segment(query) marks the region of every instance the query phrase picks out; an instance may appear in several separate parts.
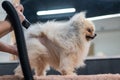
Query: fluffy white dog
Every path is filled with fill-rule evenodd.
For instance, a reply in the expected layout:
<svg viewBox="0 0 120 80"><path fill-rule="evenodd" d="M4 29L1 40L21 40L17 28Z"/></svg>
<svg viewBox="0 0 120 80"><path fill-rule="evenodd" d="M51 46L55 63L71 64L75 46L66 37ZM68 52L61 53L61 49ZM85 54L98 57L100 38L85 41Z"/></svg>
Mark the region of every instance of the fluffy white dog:
<svg viewBox="0 0 120 80"><path fill-rule="evenodd" d="M31 25L31 26L26 32L26 40L28 53L31 66L35 71L35 75L39 76L41 75L45 75L46 73L46 71L50 66L61 73L63 75L72 75L76 74L74 72L75 68L79 68L79 67L84 65L84 60L88 53L89 48L90 44L90 41L96 36L95 32L95 28L92 22L87 20L85 17L85 14L81 12L81 13L76 14L68 21L59 22L55 21L49 21L45 23L38 23ZM15 74L18 75L22 75L22 73L20 67L20 66L15 70Z"/></svg>

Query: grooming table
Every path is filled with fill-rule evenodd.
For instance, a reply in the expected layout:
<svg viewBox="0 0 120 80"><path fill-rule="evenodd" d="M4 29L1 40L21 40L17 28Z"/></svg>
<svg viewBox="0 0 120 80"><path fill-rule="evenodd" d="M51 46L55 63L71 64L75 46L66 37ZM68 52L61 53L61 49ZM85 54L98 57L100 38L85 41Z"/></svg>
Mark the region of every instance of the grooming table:
<svg viewBox="0 0 120 80"><path fill-rule="evenodd" d="M55 75L43 76L35 78L35 80L120 80L120 74L101 74L97 75L86 75L72 76L65 76ZM2 77L1 75L0 80L24 80L24 79L17 76L7 75L3 76Z"/></svg>

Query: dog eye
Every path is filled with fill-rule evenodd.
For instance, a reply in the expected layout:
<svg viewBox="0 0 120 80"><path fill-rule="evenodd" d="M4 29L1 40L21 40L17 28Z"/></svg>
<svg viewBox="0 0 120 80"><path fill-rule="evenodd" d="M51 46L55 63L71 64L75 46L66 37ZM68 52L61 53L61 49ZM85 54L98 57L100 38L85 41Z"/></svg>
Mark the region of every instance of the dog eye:
<svg viewBox="0 0 120 80"><path fill-rule="evenodd" d="M87 29L88 32L91 32L91 29Z"/></svg>

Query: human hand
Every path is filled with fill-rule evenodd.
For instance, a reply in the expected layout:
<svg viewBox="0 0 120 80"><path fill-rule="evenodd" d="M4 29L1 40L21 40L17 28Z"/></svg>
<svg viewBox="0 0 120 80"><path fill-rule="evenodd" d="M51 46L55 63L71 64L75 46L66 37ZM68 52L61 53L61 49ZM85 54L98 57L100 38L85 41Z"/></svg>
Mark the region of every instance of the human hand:
<svg viewBox="0 0 120 80"><path fill-rule="evenodd" d="M24 9L22 5L20 4L15 4L14 6L17 12L20 19L21 23L25 20L25 16L23 14Z"/></svg>
<svg viewBox="0 0 120 80"><path fill-rule="evenodd" d="M9 53L16 55L18 55L18 53L16 45L9 45Z"/></svg>

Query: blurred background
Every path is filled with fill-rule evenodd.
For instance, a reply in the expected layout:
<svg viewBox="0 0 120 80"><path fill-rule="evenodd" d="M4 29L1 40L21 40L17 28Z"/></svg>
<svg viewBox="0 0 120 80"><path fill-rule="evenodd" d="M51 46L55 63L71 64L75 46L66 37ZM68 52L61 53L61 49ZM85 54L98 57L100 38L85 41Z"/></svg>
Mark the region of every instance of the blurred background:
<svg viewBox="0 0 120 80"><path fill-rule="evenodd" d="M89 53L88 58L97 58L95 57L103 58L116 57L120 57L120 0L21 0L21 3L24 7L24 14L28 20L32 23L41 22L45 22L49 20L57 20L55 21L67 20L71 18L74 14L82 11L86 11L86 17L90 20L92 20L96 27L96 30L97 36L92 42ZM10 55L7 53L0 52L0 62L5 62L10 61ZM0 20L4 20L6 14L3 9L2 10L1 3L5 0L0 0ZM7 35L1 39L0 40L1 41L2 41L9 44L11 43L10 38L11 40L11 36L9 34ZM43 14L42 15L42 11L54 11L52 10L59 12L58 10L61 10L68 11L68 12L62 13L46 14L51 12L46 12ZM13 0L9 0L7 1L11 1Z"/></svg>

